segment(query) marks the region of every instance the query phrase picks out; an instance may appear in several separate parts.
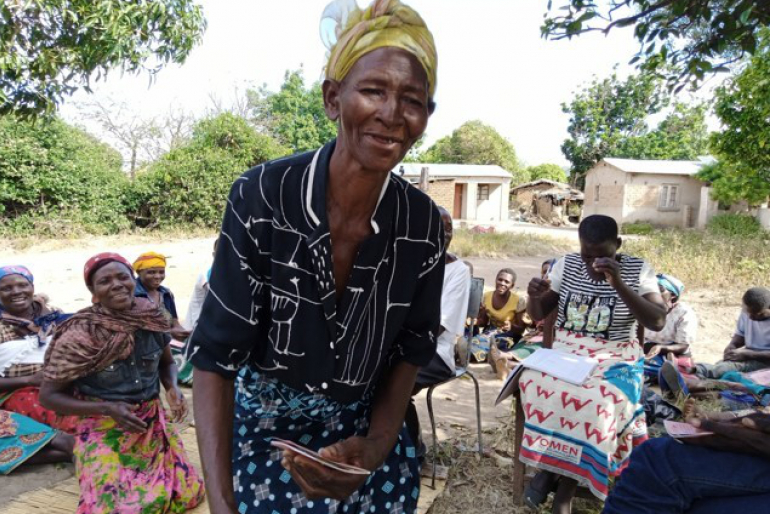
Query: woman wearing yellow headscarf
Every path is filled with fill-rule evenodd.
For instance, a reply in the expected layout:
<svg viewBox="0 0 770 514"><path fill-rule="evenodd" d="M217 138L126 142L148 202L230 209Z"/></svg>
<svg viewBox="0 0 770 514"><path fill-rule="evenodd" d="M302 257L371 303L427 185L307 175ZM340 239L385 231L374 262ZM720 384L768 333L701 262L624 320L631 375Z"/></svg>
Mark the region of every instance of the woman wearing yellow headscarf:
<svg viewBox="0 0 770 514"><path fill-rule="evenodd" d="M436 52L433 39L420 15L398 0L378 0L362 11L351 1L336 2L325 10L322 31L330 52L323 89L326 114L339 125L337 138L318 150L258 166L236 180L229 199L204 305L188 349L193 366L196 423L211 513L260 513L415 512L419 493L419 462L402 421L419 367L430 362L435 352L445 260L442 222L437 207L427 196L391 172L426 130L436 86ZM320 452L325 459L362 468L364 474L346 473L300 455L269 446L276 437Z"/></svg>
<svg viewBox="0 0 770 514"><path fill-rule="evenodd" d="M138 276L134 296L146 298L160 307L172 326L170 333L174 339L182 341L190 335L190 331L180 325L174 296L170 289L162 285L166 275L166 264L167 256L151 251L143 253L134 261L133 266Z"/></svg>

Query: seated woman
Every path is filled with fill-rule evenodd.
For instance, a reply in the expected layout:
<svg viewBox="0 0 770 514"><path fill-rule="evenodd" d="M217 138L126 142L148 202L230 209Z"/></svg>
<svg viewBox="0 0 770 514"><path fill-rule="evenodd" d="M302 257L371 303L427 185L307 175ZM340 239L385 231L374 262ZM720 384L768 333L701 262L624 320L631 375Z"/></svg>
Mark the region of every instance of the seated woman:
<svg viewBox="0 0 770 514"><path fill-rule="evenodd" d="M51 411L40 406L39 399L39 389L42 379L42 366L46 347L55 326L70 317L49 306L44 296L35 295L34 278L28 268L19 265L0 267L0 405L2 409L24 415L40 423L52 426L71 433L74 429L74 420L70 418L61 418Z"/></svg>
<svg viewBox="0 0 770 514"><path fill-rule="evenodd" d="M645 353L648 360L652 359L659 355L665 357L682 357L681 364L690 366L691 347L697 337L698 319L693 307L680 300L685 288L683 283L673 276L658 273L657 277L660 293L668 309L665 328L660 331L645 329Z"/></svg>
<svg viewBox="0 0 770 514"><path fill-rule="evenodd" d="M529 285L529 312L533 319L540 320L557 308L556 331L552 348L558 351L596 359L598 364L585 383L576 386L542 373L526 370L520 378L521 400L526 418L520 457L523 462L540 470L525 494L526 503L536 506L545 500L550 490L557 489L552 512L562 514L571 512L571 501L578 485L587 486L600 500L606 498L610 476L617 476L627 464L632 448L648 438L640 401L642 386L643 351L635 337L637 319L645 328L660 330L665 326L666 308L660 295L655 275L648 264L641 259L617 253L621 245L616 222L611 217L595 215L584 219L579 226L580 254L570 254L559 260L546 280L534 278Z"/></svg>
<svg viewBox="0 0 770 514"><path fill-rule="evenodd" d="M524 334L519 342L514 345L510 350L502 350L496 345L492 345L490 349L490 364L500 380L504 380L510 370L514 367L516 363L525 359L537 350L542 348L543 340L543 327L545 320L541 320L533 327ZM541 264L541 279L546 279L557 259L548 259Z"/></svg>
<svg viewBox="0 0 770 514"><path fill-rule="evenodd" d="M71 462L74 438L57 432L48 426L37 422L29 417L5 410L0 410L0 475L7 475L23 464L39 464L63 462Z"/></svg>
<svg viewBox="0 0 770 514"><path fill-rule="evenodd" d="M94 305L80 311L60 326L46 354L43 383L40 396L43 405L61 414L80 416L74 453L81 494L77 514L129 512L177 513L194 507L202 501L204 493L202 482L192 464L188 461L176 429L170 425L159 397L162 381L174 421L183 421L188 408L176 380L177 371L168 346L168 321L158 306L143 298L134 298L135 281L130 263L118 254L103 253L93 257L85 264L84 275L85 281L94 298Z"/></svg>
<svg viewBox="0 0 770 514"><path fill-rule="evenodd" d="M173 338L179 341L183 341L189 336L191 331L183 327L180 323L173 293L167 287L161 286L166 276L166 256L155 252L145 252L134 261L133 268L138 276L136 283L135 296L146 298L156 305L160 306L171 325L170 333Z"/></svg>
<svg viewBox="0 0 770 514"><path fill-rule="evenodd" d="M486 361L494 338L501 340L494 343L503 346L506 350L513 346L509 341L518 342L526 328L529 320L526 316L526 298L512 291L516 280L516 274L511 268L504 268L497 273L495 284L495 290L484 293L477 322L481 332L472 341L472 355L478 363Z"/></svg>

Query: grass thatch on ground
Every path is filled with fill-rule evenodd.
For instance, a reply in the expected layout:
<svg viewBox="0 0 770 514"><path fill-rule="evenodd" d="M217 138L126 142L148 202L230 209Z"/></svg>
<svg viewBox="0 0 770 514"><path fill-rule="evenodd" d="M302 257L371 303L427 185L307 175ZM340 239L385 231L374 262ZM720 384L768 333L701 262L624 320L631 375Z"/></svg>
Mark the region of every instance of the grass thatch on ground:
<svg viewBox="0 0 770 514"><path fill-rule="evenodd" d="M463 257L477 257L492 258L519 257L563 254L575 250L576 245L567 240L541 235L513 233L478 233L463 229L455 231L452 241L452 251Z"/></svg>
<svg viewBox="0 0 770 514"><path fill-rule="evenodd" d="M484 447L491 449L491 456L480 457L476 451L467 451L474 448L476 443L476 431L466 427L461 428L461 434L456 438L439 444L439 464L450 467L446 490L435 500L428 514L467 514L472 513L495 514L529 514L534 511L517 503L513 497L513 467L515 428L512 416L505 416L495 428L484 430ZM573 514L599 514L601 510L601 502L576 499L573 505ZM551 508L550 500L540 509L539 514L549 513Z"/></svg>

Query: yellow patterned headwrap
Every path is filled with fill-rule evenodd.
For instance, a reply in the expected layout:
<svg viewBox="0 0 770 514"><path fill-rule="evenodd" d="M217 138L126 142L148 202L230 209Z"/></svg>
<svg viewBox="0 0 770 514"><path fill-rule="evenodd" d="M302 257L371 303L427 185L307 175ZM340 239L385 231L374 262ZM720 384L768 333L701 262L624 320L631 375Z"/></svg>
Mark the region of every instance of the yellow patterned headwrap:
<svg viewBox="0 0 770 514"><path fill-rule="evenodd" d="M166 258L164 255L154 252L145 252L136 259L133 264L134 270L138 272L139 271L152 268L166 268Z"/></svg>
<svg viewBox="0 0 770 514"><path fill-rule="evenodd" d="M321 31L322 38L330 52L326 73L327 78L340 81L347 75L357 61L364 55L376 49L384 47L394 47L402 49L414 55L422 65L428 77L430 99L434 98L437 76L437 54L433 37L423 20L418 13L398 0L374 0L372 4L364 10L359 9L354 0L334 0L325 10L322 16Z"/></svg>

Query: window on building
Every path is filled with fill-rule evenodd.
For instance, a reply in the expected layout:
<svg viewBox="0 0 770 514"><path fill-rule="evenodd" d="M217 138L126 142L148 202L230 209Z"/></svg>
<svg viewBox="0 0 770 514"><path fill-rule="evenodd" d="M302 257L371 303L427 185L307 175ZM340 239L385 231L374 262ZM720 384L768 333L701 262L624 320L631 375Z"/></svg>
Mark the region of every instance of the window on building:
<svg viewBox="0 0 770 514"><path fill-rule="evenodd" d="M595 187L594 194L594 203L598 203L600 200L600 185L596 185Z"/></svg>
<svg viewBox="0 0 770 514"><path fill-rule="evenodd" d="M489 200L490 188L489 184L479 184L477 187L477 201Z"/></svg>
<svg viewBox="0 0 770 514"><path fill-rule="evenodd" d="M678 193L679 186L672 184L663 184L660 190L659 209L664 210L675 210L679 208L679 191Z"/></svg>

